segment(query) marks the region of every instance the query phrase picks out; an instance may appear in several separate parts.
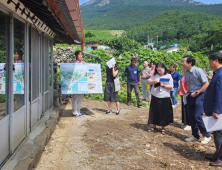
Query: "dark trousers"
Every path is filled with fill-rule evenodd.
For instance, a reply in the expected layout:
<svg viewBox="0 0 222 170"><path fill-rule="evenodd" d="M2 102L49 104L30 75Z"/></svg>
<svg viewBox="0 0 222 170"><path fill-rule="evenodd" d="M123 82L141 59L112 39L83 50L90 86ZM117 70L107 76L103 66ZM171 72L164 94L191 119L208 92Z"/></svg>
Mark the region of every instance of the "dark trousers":
<svg viewBox="0 0 222 170"><path fill-rule="evenodd" d="M222 130L218 131L213 132L215 145L216 147L216 151L214 155L215 158L218 158L218 156L221 161L222 159Z"/></svg>
<svg viewBox="0 0 222 170"><path fill-rule="evenodd" d="M185 126L188 125L190 126L189 113L187 103L185 106L183 100L183 96L181 96L181 105L182 109L181 107L182 111L182 124L183 122Z"/></svg>
<svg viewBox="0 0 222 170"><path fill-rule="evenodd" d="M192 134L195 138L199 139L199 129L203 136L210 137L210 135L206 130L206 128L203 121L202 117L204 112L203 108L203 104L204 94L203 92L196 97L191 97L190 94L187 98L188 105L189 117L192 130Z"/></svg>
<svg viewBox="0 0 222 170"><path fill-rule="evenodd" d="M138 83L127 83L127 102L131 102L131 93L134 88L135 92L136 98L137 99L137 103L140 103L139 92L139 88Z"/></svg>

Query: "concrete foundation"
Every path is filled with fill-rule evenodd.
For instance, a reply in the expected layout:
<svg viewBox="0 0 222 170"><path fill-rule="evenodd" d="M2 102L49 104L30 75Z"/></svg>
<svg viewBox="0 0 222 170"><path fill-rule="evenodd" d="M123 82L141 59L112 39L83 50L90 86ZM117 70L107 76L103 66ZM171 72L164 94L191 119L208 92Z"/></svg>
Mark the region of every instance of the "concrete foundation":
<svg viewBox="0 0 222 170"><path fill-rule="evenodd" d="M36 167L41 157L43 151L46 145L55 129L59 119L59 111L61 110L53 107L48 110L45 114L40 121L38 121L32 130L32 131L25 140L19 147L16 152L12 155L3 167L2 170L31 170Z"/></svg>

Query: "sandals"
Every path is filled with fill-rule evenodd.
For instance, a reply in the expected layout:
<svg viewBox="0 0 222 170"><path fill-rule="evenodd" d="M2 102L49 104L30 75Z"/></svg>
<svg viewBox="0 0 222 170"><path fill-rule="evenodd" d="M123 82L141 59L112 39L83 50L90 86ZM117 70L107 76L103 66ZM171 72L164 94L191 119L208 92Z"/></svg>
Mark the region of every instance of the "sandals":
<svg viewBox="0 0 222 170"><path fill-rule="evenodd" d="M154 132L156 129L156 127L149 127L148 130L148 132Z"/></svg>
<svg viewBox="0 0 222 170"><path fill-rule="evenodd" d="M166 133L166 128L162 128L162 132L161 130L162 135L165 135Z"/></svg>

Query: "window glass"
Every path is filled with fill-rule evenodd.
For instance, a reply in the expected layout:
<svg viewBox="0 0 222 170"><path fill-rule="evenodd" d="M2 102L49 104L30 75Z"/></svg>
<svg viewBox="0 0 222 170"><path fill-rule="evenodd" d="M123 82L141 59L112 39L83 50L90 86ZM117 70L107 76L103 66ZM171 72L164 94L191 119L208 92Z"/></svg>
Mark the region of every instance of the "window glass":
<svg viewBox="0 0 222 170"><path fill-rule="evenodd" d="M5 72L6 66L6 61L8 58L8 44L9 36L8 38L9 28L9 16L4 13L0 11L0 119L4 118L7 114L7 106L6 99L7 95L6 84L6 70Z"/></svg>
<svg viewBox="0 0 222 170"><path fill-rule="evenodd" d="M25 89L24 69L25 59L24 53L24 49L25 41L24 43L25 35L25 24L17 19L15 17L14 19L14 67L13 84L14 102L14 111L15 111L21 108L25 104L24 99L25 99L24 95Z"/></svg>

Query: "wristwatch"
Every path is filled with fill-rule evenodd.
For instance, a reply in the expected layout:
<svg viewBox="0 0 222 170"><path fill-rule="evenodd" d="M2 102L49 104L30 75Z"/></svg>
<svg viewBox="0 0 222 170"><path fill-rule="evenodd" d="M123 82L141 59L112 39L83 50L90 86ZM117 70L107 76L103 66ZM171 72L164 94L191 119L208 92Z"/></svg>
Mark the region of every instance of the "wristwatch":
<svg viewBox="0 0 222 170"><path fill-rule="evenodd" d="M196 91L196 94L199 95L199 93L200 92Z"/></svg>

